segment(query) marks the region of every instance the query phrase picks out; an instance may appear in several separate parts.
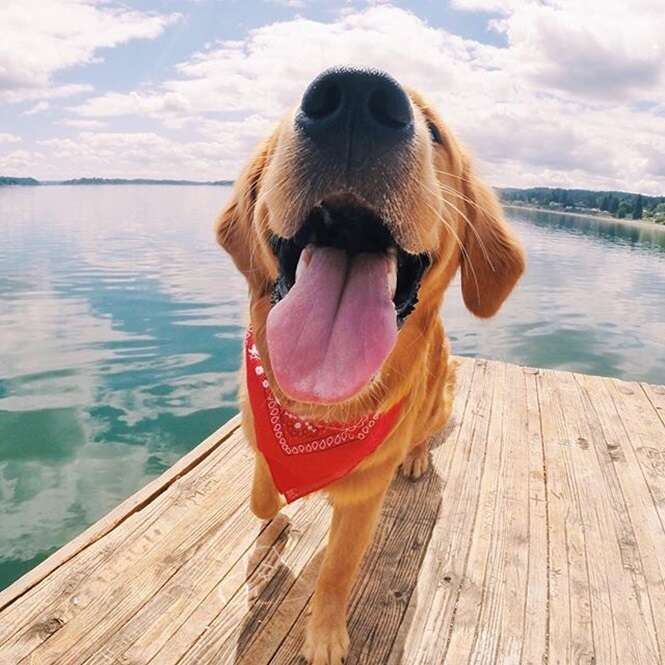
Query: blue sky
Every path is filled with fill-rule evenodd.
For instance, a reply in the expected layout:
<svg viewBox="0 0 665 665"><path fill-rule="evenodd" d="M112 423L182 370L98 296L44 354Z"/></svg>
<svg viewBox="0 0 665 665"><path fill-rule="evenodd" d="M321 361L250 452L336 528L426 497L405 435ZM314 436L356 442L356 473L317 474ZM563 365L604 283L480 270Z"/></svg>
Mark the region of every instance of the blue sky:
<svg viewBox="0 0 665 665"><path fill-rule="evenodd" d="M0 174L54 179L83 176L172 177L211 179L233 178L255 144L298 100L309 80L328 65L341 64L380 66L404 83L421 89L474 154L485 176L495 185L552 185L626 189L663 194L665 189L665 20L661 0L634 0L630 3L560 0L417 0L394 2L291 0L179 0L120 2L109 0L3 0L0 11Z"/></svg>

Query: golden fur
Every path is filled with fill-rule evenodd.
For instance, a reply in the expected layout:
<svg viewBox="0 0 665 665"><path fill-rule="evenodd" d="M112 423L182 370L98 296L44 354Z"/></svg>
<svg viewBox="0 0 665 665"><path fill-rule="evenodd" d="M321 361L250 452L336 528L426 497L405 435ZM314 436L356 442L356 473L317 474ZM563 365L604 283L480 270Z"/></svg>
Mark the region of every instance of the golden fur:
<svg viewBox="0 0 665 665"><path fill-rule="evenodd" d="M265 334L272 287L278 267L268 243L270 232L286 237L298 230L295 226L322 193L303 184L308 168L299 154L289 116L258 149L237 182L231 199L217 222L217 238L250 284L250 315L255 337L272 389L285 407L304 417L317 420L345 421L364 413L382 412L400 400L404 400L400 416L387 440L347 476L325 489L335 509L328 546L318 579L304 647L305 658L315 665L339 665L347 652L346 605L358 567L371 540L386 491L398 467L415 479L427 469L427 440L447 422L452 407L454 372L439 312L445 290L459 268L464 303L476 316L489 317L495 314L524 270L524 253L505 221L495 195L475 174L469 158L439 117L417 92L409 91L415 117L416 139L407 164L392 174L392 195L379 212L402 248L414 253L428 252L433 260L419 291L419 302L398 335L397 343L375 380L363 392L341 404L317 405L294 402L281 391L272 374ZM257 517L271 519L283 505L262 455L257 451L251 505ZM242 403L243 424L248 441L255 447L251 410L243 394ZM431 142L428 126L431 122L438 129L443 144Z"/></svg>

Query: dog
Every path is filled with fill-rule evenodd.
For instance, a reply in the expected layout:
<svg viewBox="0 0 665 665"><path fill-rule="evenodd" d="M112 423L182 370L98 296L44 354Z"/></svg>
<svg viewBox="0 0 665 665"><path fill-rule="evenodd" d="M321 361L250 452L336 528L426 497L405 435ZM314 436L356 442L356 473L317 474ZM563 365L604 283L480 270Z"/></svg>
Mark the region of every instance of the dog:
<svg viewBox="0 0 665 665"><path fill-rule="evenodd" d="M304 658L313 665L340 665L350 648L345 616L348 600L360 563L372 539L386 492L399 466L406 476L416 480L427 470L429 437L444 427L450 415L454 389L454 369L439 313L445 290L459 269L464 304L476 317L494 316L526 268L524 250L503 217L496 195L477 176L466 152L422 94L404 88L385 72L337 67L322 74L309 85L299 107L285 117L257 150L241 174L215 228L218 241L230 255L250 286L250 327L241 392L242 423L246 436L256 453L250 509L261 519L273 519L285 502L283 479L263 446L265 438L275 434L291 473L313 474L318 452L284 442L281 419L291 427L324 427L342 422L345 434L320 440L336 443L329 454L351 455L370 439L359 436L374 423L383 434L339 471L293 491L291 499L316 488L326 492L334 509L329 539L317 580L303 647ZM267 426L257 422L263 389L268 401Z"/></svg>

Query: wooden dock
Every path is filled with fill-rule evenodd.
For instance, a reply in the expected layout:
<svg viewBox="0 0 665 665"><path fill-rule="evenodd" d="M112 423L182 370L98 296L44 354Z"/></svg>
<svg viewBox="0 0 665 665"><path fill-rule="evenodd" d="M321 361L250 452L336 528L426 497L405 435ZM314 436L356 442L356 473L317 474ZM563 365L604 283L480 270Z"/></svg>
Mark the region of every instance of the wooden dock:
<svg viewBox="0 0 665 665"><path fill-rule="evenodd" d="M384 665L545 664L628 665L665 664L665 387L481 361L462 360L453 421L434 444L432 468L416 484L397 477L387 500L373 548L367 556L351 602L349 625L352 648L347 664ZM201 665L298 663L304 622L325 540L330 509L320 496L295 503L269 524L261 524L249 511L250 456L235 418L161 476L0 595L0 664L5 665Z"/></svg>

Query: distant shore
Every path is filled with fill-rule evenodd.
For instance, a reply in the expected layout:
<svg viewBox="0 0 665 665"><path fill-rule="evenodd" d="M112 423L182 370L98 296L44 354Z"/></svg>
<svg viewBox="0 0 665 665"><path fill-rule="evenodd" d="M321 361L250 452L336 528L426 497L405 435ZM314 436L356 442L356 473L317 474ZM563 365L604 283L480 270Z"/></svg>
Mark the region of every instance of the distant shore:
<svg viewBox="0 0 665 665"><path fill-rule="evenodd" d="M508 203L503 203L502 206L507 209L532 211L567 216L579 217L609 223L617 223L638 228L650 230L656 230L661 232L665 232L665 225L652 222L645 219L639 220L635 220L631 218L619 218L608 215L604 215L560 210L534 206L516 205Z"/></svg>
<svg viewBox="0 0 665 665"><path fill-rule="evenodd" d="M42 181L32 178L22 178L0 177L0 186L57 186L120 185L163 185L186 186L226 186L233 185L233 180L201 181L178 179L122 178L81 178L57 181Z"/></svg>

